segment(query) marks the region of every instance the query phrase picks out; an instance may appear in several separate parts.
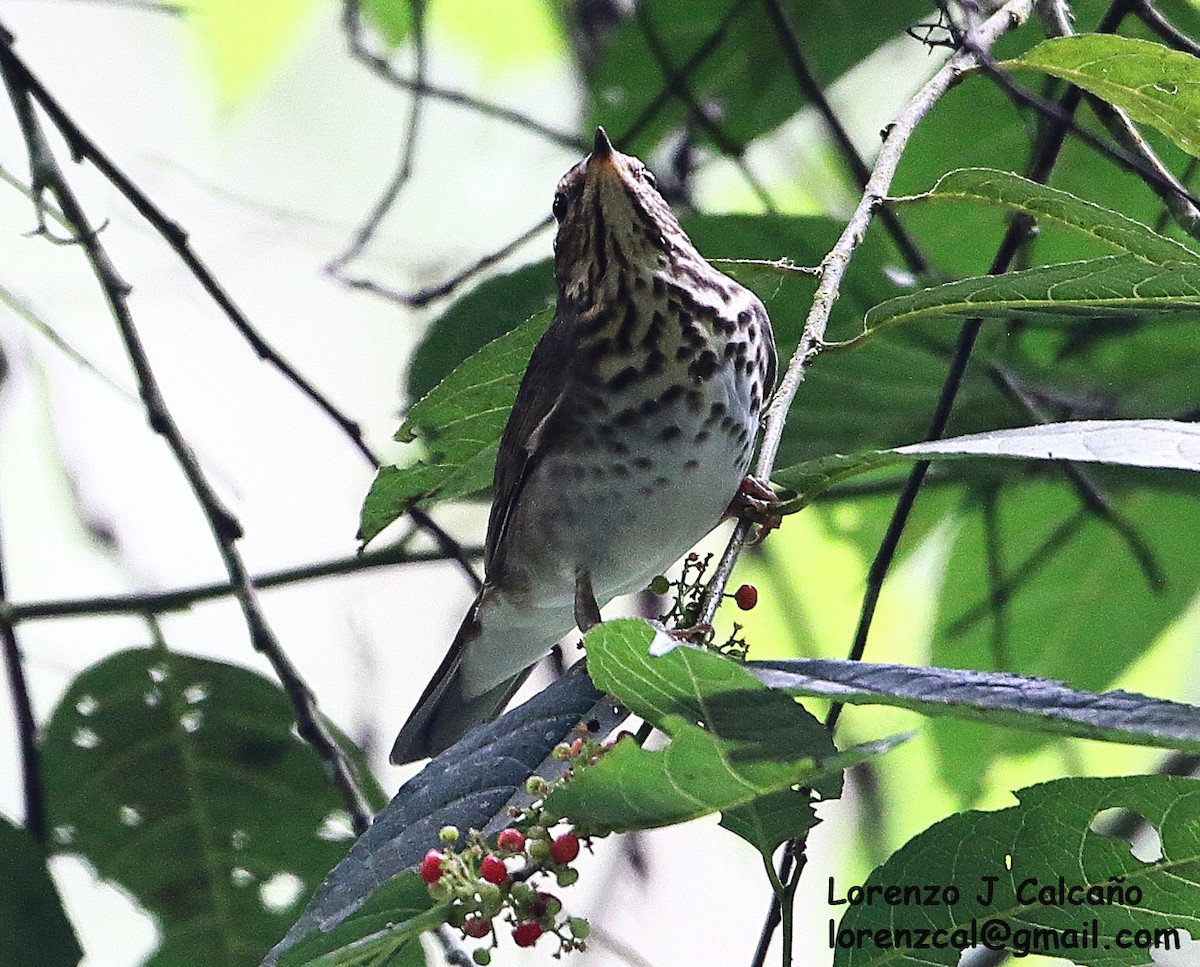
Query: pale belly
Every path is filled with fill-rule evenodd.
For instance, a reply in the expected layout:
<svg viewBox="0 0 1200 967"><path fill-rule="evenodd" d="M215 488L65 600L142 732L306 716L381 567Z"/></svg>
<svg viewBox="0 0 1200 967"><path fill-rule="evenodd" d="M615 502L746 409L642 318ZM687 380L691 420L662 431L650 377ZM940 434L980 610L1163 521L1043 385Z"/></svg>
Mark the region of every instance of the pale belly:
<svg viewBox="0 0 1200 967"><path fill-rule="evenodd" d="M645 587L654 576L663 572L717 525L746 473L754 441L741 379L736 381L732 367L723 367L710 380L640 418L634 426L614 426L611 414L599 415L579 426L579 441L594 439L600 447L574 448L547 454L526 484L509 531L506 590L529 607L567 612L565 631L570 629L576 571L588 571L599 603Z"/></svg>

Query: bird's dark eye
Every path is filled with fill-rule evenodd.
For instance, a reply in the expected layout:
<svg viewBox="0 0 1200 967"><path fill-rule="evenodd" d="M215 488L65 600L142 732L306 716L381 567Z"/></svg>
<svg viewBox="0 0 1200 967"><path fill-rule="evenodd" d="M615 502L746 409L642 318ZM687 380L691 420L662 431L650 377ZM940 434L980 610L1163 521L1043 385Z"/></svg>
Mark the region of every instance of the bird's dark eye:
<svg viewBox="0 0 1200 967"><path fill-rule="evenodd" d="M641 172L642 178L648 183L650 187L657 189L657 179L653 172L647 168L643 168Z"/></svg>
<svg viewBox="0 0 1200 967"><path fill-rule="evenodd" d="M562 221L566 213L568 199L565 191L560 190L555 193L552 205L552 212L554 216L558 221Z"/></svg>

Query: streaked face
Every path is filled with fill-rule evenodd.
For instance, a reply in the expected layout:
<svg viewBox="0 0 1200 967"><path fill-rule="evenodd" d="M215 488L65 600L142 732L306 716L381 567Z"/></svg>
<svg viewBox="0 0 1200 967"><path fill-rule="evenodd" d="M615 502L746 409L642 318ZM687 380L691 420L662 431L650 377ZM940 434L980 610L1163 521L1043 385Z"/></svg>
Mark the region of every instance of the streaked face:
<svg viewBox="0 0 1200 967"><path fill-rule="evenodd" d="M680 250L692 255L696 252L665 200L658 191L653 175L639 159L614 150L602 128L598 128L592 153L569 170L559 182L552 209L559 225L555 243L556 276L561 296L586 306L593 302L598 290L615 290L619 273L652 274Z"/></svg>

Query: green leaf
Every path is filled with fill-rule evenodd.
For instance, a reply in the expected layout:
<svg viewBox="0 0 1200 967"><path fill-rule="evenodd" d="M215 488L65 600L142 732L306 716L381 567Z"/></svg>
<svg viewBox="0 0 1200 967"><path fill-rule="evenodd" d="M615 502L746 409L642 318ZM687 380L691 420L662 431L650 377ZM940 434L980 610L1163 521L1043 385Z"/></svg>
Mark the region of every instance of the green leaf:
<svg viewBox="0 0 1200 967"><path fill-rule="evenodd" d="M433 929L445 921L446 906L434 904L424 884L415 872L409 871L394 878L375 891L366 903L327 932L315 930L277 957L273 954L263 962L270 967L362 967L384 963L420 966L426 962L417 939L420 933Z"/></svg>
<svg viewBox="0 0 1200 967"><path fill-rule="evenodd" d="M1189 54L1173 50L1154 42L1110 34L1088 34L1047 40L1015 59L1003 62L1001 67L1037 69L1071 83L1126 111L1134 121L1151 125L1189 154L1200 158L1200 60Z"/></svg>
<svg viewBox="0 0 1200 967"><path fill-rule="evenodd" d="M961 942L912 949L914 938L932 939L936 930L948 941L955 930L967 942L976 927L1019 957L1028 952L1049 954L1093 967L1132 967L1150 962L1150 952L1131 945L1134 930L1176 930L1179 941L1200 935L1200 782L1161 775L1101 779L1062 779L1018 791L1019 805L993 812L972 811L951 816L911 840L861 884L864 891L915 886L924 898L923 884L935 884L943 900L947 886L957 891L957 903L885 902L863 903L847 906L836 935L857 942L837 944L834 967L923 967L959 964ZM1161 844L1162 858L1147 862L1134 855L1126 838L1104 833L1107 810L1130 809L1153 827ZM1065 897L1094 887L1115 902L1087 904L1054 901L1061 882ZM851 884L831 884L834 905L845 903ZM1093 918L1100 943L1094 948L1080 944L1090 939ZM1040 890L1048 890L1049 902L1038 900ZM1064 948L1051 944L1049 930Z"/></svg>
<svg viewBox="0 0 1200 967"><path fill-rule="evenodd" d="M0 817L0 868L5 872L0 881L0 935L3 939L4 963L9 967L73 967L82 959L82 951L64 911L55 884L47 869L44 854L27 831Z"/></svg>
<svg viewBox="0 0 1200 967"><path fill-rule="evenodd" d="M148 963L154 967L191 967L196 964L254 965L286 929L308 894L345 851L351 832L340 800L311 749L291 734L295 714L281 689L253 672L218 662L177 655L161 648L121 651L78 675L50 719L43 748L43 766L50 819L58 852L81 855L103 878L117 883L158 919L162 944ZM367 776L373 799L382 798Z"/></svg>
<svg viewBox="0 0 1200 967"><path fill-rule="evenodd" d="M1148 227L1124 215L1060 190L1031 181L1012 173L983 168L963 168L945 174L928 193L897 199L891 203L904 206L920 203L953 200L973 201L998 206L1028 215L1038 220L1039 224L1056 223L1072 228L1109 246L1158 264L1200 260L1200 256L1180 243L1162 236Z"/></svg>
<svg viewBox="0 0 1200 967"><path fill-rule="evenodd" d="M411 9L413 5L411 0L360 0L362 12L365 18L373 24L388 45L394 48L398 47L408 39L412 29Z"/></svg>
<svg viewBox="0 0 1200 967"><path fill-rule="evenodd" d="M864 336L899 323L931 318L994 317L1034 319L1083 317L1088 319L1154 317L1173 312L1193 313L1200 309L1200 264L1155 265L1129 254L1034 268L995 276L983 276L960 280L891 299L871 309L866 315Z"/></svg>
<svg viewBox="0 0 1200 967"><path fill-rule="evenodd" d="M733 660L677 643L638 619L605 622L585 635L589 671L595 683L671 738L661 751L648 751L631 742L620 742L594 766L588 768L548 796L547 808L591 830L622 831L660 827L747 805L765 796L803 784L829 798L840 794L842 769L888 744L838 754L822 725L787 696L765 688ZM652 656L650 643L677 646Z"/></svg>
<svg viewBox="0 0 1200 967"><path fill-rule="evenodd" d="M462 497L490 487L498 443L534 346L549 325L553 314L547 311L531 317L523 326L493 341L462 364L411 408L395 439L406 442L419 438L425 445L427 455L405 468L381 468L363 505L358 538L367 543L414 504Z"/></svg>
<svg viewBox="0 0 1200 967"><path fill-rule="evenodd" d="M185 22L193 32L213 80L218 101L226 108L234 108L267 82L273 73L283 65L315 22L313 15L318 7L316 0L257 0L253 4L239 0L188 0Z"/></svg>
<svg viewBox="0 0 1200 967"><path fill-rule="evenodd" d="M796 659L748 663L747 670L768 687L796 696L821 698L853 705L885 705L909 709L931 717L981 721L1033 733L1058 735L1200 753L1200 707L1122 692L1096 694L1069 688L1055 681L1008 673L860 662L837 659Z"/></svg>
<svg viewBox="0 0 1200 967"><path fill-rule="evenodd" d="M773 481L800 494L800 498L786 503L786 511L798 510L823 491L854 476L894 464L908 464L923 460L969 459L983 457L1099 463L1140 467L1200 471L1200 424L1168 420L1096 420L1046 424L974 434L895 448L824 457L791 466L773 473Z"/></svg>

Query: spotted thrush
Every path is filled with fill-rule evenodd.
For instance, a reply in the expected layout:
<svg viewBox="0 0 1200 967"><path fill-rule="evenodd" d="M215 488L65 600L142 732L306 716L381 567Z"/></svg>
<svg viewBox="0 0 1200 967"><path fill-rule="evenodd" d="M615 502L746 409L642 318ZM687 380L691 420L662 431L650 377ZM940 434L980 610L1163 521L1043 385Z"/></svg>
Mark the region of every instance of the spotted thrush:
<svg viewBox="0 0 1200 967"><path fill-rule="evenodd" d="M776 356L771 325L760 299L702 258L656 187L654 176L639 159L617 152L599 127L591 154L564 174L554 198L557 303L555 318L532 354L499 447L485 550L486 579L443 662L396 740L390 759L399 764L436 754L500 712L536 662L577 623L590 623L601 603L644 587L715 527L738 492L752 456L760 412L775 383Z"/></svg>

